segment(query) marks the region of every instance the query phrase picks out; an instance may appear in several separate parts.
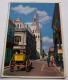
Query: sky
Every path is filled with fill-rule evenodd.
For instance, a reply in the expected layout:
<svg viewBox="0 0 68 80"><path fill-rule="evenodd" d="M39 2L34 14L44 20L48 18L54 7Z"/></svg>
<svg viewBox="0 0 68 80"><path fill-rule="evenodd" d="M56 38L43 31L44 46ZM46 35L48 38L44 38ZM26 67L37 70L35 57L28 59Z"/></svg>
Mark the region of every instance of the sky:
<svg viewBox="0 0 68 80"><path fill-rule="evenodd" d="M38 20L40 29L41 30L42 40L42 47L47 55L49 50L49 49L52 45L53 47L53 34L52 25L52 21L54 10L55 3L11 3L10 6L10 13L9 15L12 19L16 20L18 16L19 17L20 17L23 23L24 22L26 25L27 23L30 28L33 20L33 19L35 11L36 10Z"/></svg>

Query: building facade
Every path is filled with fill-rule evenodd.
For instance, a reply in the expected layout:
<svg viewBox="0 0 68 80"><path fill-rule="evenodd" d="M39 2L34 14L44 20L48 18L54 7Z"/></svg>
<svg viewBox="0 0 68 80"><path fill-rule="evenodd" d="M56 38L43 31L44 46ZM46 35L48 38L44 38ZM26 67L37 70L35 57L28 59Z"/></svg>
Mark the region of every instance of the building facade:
<svg viewBox="0 0 68 80"><path fill-rule="evenodd" d="M7 40L6 48L5 59L5 66L8 66L12 56L13 52L13 46L15 45L14 42L14 36L15 24L14 25L11 19L9 19L8 27Z"/></svg>
<svg viewBox="0 0 68 80"><path fill-rule="evenodd" d="M40 30L38 21L36 11L35 12L33 20L31 27L31 31L32 31L36 38L36 52L37 50L36 54L37 58L40 58L40 54L42 53L42 44L41 31Z"/></svg>
<svg viewBox="0 0 68 80"><path fill-rule="evenodd" d="M54 46L52 46L49 48L49 52L48 55L51 56L51 55L54 56Z"/></svg>
<svg viewBox="0 0 68 80"><path fill-rule="evenodd" d="M61 28L60 17L59 4L57 2L55 5L53 18L52 25L53 32L53 36L54 50L54 58L57 66L61 66L59 67L63 68L63 59L62 54L63 56L62 48L63 50L62 43L62 39L61 32ZM59 52L60 49L60 54Z"/></svg>
<svg viewBox="0 0 68 80"><path fill-rule="evenodd" d="M24 52L27 54L25 55L30 55L31 60L32 59L35 59L36 51L36 42L35 37L31 30L28 26L29 25L24 24L20 18L17 18L15 22L14 20L15 26L16 24L15 30L14 39L14 43L18 45L16 46L14 46L13 49L17 51L25 53Z"/></svg>

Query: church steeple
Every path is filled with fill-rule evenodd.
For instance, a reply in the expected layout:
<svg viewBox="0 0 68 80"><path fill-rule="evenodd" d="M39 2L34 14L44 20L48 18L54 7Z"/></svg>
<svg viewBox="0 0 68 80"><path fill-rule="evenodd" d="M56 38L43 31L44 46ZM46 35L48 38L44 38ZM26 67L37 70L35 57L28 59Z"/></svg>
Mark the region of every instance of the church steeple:
<svg viewBox="0 0 68 80"><path fill-rule="evenodd" d="M36 9L35 11L34 16L32 24L32 26L36 26L36 32L40 32L39 25L37 17Z"/></svg>
<svg viewBox="0 0 68 80"><path fill-rule="evenodd" d="M36 10L35 9L34 18L37 18Z"/></svg>
<svg viewBox="0 0 68 80"><path fill-rule="evenodd" d="M42 53L42 49L41 36L41 31L40 30L38 21L37 16L36 9L35 11L33 21L31 26L31 30L35 36L36 38L35 37L36 41L36 57L39 58L40 58L40 54Z"/></svg>

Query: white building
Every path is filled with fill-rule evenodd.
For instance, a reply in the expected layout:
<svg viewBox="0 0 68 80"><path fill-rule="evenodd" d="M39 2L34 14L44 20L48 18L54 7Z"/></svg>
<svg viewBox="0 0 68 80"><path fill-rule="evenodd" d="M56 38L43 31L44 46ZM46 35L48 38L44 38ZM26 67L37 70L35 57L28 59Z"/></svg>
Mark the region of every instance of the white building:
<svg viewBox="0 0 68 80"><path fill-rule="evenodd" d="M36 41L35 36L32 32L29 26L28 28L28 25L24 24L20 18L18 18L14 21L15 27L14 39L14 43L18 44L13 47L14 51L23 52L24 53L25 51L26 55L30 55L31 60L32 59L35 59L36 57Z"/></svg>
<svg viewBox="0 0 68 80"><path fill-rule="evenodd" d="M38 21L36 11L35 12L33 20L31 27L31 31L32 31L36 38L36 49L37 53L36 54L37 58L40 58L40 54L42 53L42 44L41 31L40 30Z"/></svg>

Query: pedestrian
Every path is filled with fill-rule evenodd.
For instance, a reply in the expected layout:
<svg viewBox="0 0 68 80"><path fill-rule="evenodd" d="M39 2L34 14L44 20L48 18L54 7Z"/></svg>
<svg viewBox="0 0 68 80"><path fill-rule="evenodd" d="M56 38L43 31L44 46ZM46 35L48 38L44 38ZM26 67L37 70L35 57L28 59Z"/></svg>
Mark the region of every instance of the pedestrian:
<svg viewBox="0 0 68 80"><path fill-rule="evenodd" d="M51 67L53 67L53 57L52 56L50 57Z"/></svg>
<svg viewBox="0 0 68 80"><path fill-rule="evenodd" d="M14 70L14 63L13 56L10 62L10 71L13 72Z"/></svg>
<svg viewBox="0 0 68 80"><path fill-rule="evenodd" d="M50 56L47 57L47 63L49 68L50 59Z"/></svg>
<svg viewBox="0 0 68 80"><path fill-rule="evenodd" d="M26 71L29 72L29 59L27 57L26 66Z"/></svg>

